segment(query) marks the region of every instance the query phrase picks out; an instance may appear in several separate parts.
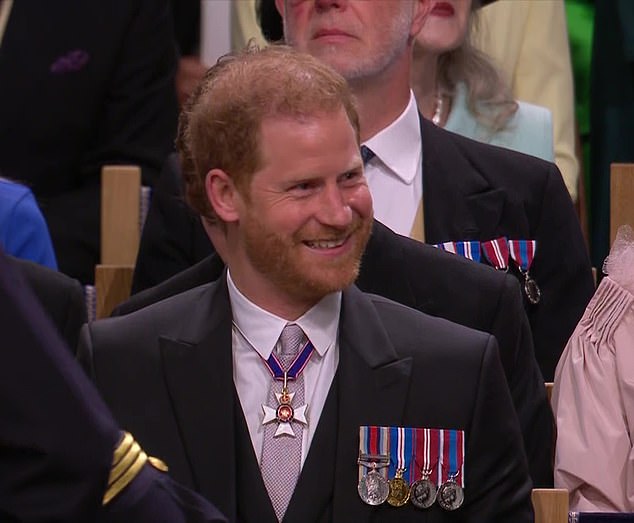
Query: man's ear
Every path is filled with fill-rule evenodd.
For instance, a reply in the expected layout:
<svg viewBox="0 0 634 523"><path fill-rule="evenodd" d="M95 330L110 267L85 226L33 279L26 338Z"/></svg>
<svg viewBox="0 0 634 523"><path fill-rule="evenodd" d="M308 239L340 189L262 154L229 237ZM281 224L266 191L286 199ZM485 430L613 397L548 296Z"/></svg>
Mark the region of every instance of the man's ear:
<svg viewBox="0 0 634 523"><path fill-rule="evenodd" d="M410 41L414 39L422 29L425 22L434 5L435 0L414 0L414 10L410 32Z"/></svg>
<svg viewBox="0 0 634 523"><path fill-rule="evenodd" d="M227 223L238 221L239 217L239 207L240 195L236 187L232 178L224 171L220 169L212 169L207 174L205 178L205 188L206 194L211 206L218 217L223 221Z"/></svg>
<svg viewBox="0 0 634 523"><path fill-rule="evenodd" d="M285 16L285 0L275 0L275 4L278 11L282 18L286 17Z"/></svg>

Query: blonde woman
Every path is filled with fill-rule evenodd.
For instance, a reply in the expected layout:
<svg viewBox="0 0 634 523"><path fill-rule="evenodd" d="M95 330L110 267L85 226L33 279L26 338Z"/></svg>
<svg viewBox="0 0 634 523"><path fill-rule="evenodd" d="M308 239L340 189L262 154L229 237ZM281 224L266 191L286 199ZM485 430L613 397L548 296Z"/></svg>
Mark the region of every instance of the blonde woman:
<svg viewBox="0 0 634 523"><path fill-rule="evenodd" d="M550 161L554 160L552 122L550 111L542 107L515 100L500 73L487 56L473 47L470 37L481 3L477 0L443 0L436 3L417 38L412 71L412 85L421 113L436 124L456 133L487 143L512 149Z"/></svg>

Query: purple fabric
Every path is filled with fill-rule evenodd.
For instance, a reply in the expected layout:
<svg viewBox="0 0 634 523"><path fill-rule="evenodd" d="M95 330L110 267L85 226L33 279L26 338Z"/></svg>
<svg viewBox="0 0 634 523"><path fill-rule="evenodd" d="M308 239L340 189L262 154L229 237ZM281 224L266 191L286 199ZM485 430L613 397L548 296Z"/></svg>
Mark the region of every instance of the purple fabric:
<svg viewBox="0 0 634 523"><path fill-rule="evenodd" d="M54 74L62 74L76 72L84 68L84 67L90 60L90 56L88 52L80 49L76 49L71 51L64 55L57 58L50 66L50 71Z"/></svg>

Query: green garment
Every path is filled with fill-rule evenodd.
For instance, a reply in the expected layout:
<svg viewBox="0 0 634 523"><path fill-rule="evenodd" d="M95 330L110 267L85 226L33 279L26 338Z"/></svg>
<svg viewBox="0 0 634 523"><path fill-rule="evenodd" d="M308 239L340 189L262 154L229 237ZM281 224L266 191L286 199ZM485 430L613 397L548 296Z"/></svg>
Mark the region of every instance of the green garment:
<svg viewBox="0 0 634 523"><path fill-rule="evenodd" d="M592 261L595 266L600 267L609 250L609 188L610 162L634 162L634 0L600 0L595 3L595 20L591 75L591 203Z"/></svg>
<svg viewBox="0 0 634 523"><path fill-rule="evenodd" d="M580 158L580 176L583 176L586 209L590 209L590 71L592 51L592 40L594 20L594 0L566 0L565 4L575 91L575 113L581 149Z"/></svg>

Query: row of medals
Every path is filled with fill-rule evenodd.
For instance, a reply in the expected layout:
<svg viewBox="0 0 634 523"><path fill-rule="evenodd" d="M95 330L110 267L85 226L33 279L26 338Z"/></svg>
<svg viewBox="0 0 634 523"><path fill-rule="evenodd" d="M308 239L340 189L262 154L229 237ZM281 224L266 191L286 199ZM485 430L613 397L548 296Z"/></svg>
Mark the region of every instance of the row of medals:
<svg viewBox="0 0 634 523"><path fill-rule="evenodd" d="M393 507L403 507L409 500L416 508L425 509L430 507L437 501L439 506L445 510L450 511L457 510L464 502L464 491L452 476L438 488L429 478L430 471L422 471L422 478L409 485L403 477L404 470L397 470L395 477L388 481L375 467L359 480L358 491L361 498L368 505L377 506L386 502Z"/></svg>

